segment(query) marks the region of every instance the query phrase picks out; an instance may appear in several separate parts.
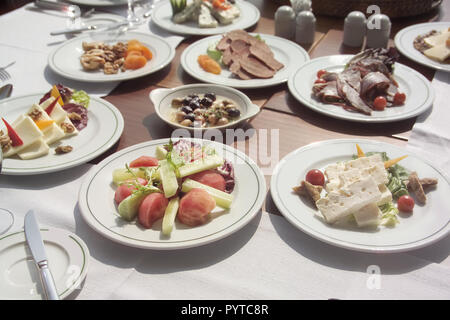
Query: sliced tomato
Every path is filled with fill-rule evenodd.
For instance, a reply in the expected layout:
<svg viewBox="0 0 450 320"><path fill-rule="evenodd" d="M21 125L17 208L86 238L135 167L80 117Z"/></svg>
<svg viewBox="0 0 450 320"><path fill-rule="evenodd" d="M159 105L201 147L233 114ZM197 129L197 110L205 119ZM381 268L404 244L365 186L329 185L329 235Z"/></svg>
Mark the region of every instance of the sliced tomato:
<svg viewBox="0 0 450 320"><path fill-rule="evenodd" d="M7 129L9 138L11 139L11 145L14 147L18 146L23 145L23 141L22 140L19 136L18 134L7 121L3 118L2 119Z"/></svg>
<svg viewBox="0 0 450 320"><path fill-rule="evenodd" d="M148 156L142 156L130 162L129 167L133 168L140 167L150 167L157 166L158 164L158 159Z"/></svg>
<svg viewBox="0 0 450 320"><path fill-rule="evenodd" d="M321 78L323 75L327 73L327 71L323 69L322 69L318 71L317 74L317 78Z"/></svg>
<svg viewBox="0 0 450 320"><path fill-rule="evenodd" d="M406 95L403 93L397 92L394 97L394 104L396 105L400 105L404 104L404 103L406 99Z"/></svg>

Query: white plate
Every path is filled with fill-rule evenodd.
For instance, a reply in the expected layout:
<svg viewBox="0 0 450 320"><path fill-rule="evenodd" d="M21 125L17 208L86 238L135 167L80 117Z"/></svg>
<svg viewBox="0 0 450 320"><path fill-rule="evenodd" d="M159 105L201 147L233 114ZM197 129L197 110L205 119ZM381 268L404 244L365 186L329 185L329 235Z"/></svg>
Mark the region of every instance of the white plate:
<svg viewBox="0 0 450 320"><path fill-rule="evenodd" d="M425 23L413 25L403 29L399 31L396 35L394 40L396 48L404 55L410 59L418 63L429 67L434 69L446 71L450 72L450 64L446 64L430 59L414 48L413 43L417 36L426 34L433 30L440 31L446 28L450 28L450 22L433 22L431 23Z"/></svg>
<svg viewBox="0 0 450 320"><path fill-rule="evenodd" d="M170 139L161 139L135 145L122 150L108 157L90 171L83 183L80 190L78 203L83 217L92 228L104 236L116 242L129 246L141 248L162 250L188 248L203 245L223 238L237 231L247 224L260 210L266 195L266 186L264 176L256 164L243 153L229 146L216 142L196 139L192 141L212 145L221 156L233 163L236 180L235 188L233 192L234 198L231 209L227 212L211 219L208 223L197 227L191 228L177 222L169 239L162 237L161 232L161 219L156 222L151 229L144 229L136 223L129 223L122 220L118 215L114 199L114 189L112 185L112 171L117 168L123 168L125 164L143 155L154 156L156 147L168 143Z"/></svg>
<svg viewBox="0 0 450 320"><path fill-rule="evenodd" d="M0 299L17 300L31 300L44 299L45 297L37 268L27 245L24 232L20 231L8 234L0 237L0 288ZM89 262L89 250L83 241L77 236L64 230L50 228L52 229L41 228L41 233L49 262L49 267L53 276L59 297L63 299L77 289L81 288L81 284L87 273Z"/></svg>
<svg viewBox="0 0 450 320"><path fill-rule="evenodd" d="M120 71L116 74L105 75L102 70L92 71L84 71L80 63L80 58L83 53L82 42L99 41L99 39L92 39L93 35L87 34L74 38L65 42L50 53L48 60L48 65L53 71L62 76L73 80L91 82L106 82L128 80L144 76L158 71L166 66L171 62L175 55L175 49L164 39L155 35L136 32L128 32L124 34L103 39L103 41L113 43L134 39L138 40L152 51L153 56L144 67L136 70L127 70L123 72Z"/></svg>
<svg viewBox="0 0 450 320"><path fill-rule="evenodd" d="M129 2L126 0L68 0L69 2L80 5L91 6L112 6L125 5Z"/></svg>
<svg viewBox="0 0 450 320"><path fill-rule="evenodd" d="M220 25L215 28L200 28L196 22L188 22L181 24L177 24L172 21L172 10L170 1L162 1L156 4L153 10L151 18L154 23L165 30L176 33L187 35L199 35L203 36L208 35L213 35L225 33L232 30L239 29L245 29L250 27L259 21L260 13L258 9L254 5L247 1L236 0L236 5L241 9L241 15L230 24L228 25Z"/></svg>
<svg viewBox="0 0 450 320"><path fill-rule="evenodd" d="M405 105L401 106L387 108L383 111L373 111L371 115L367 115L357 112L346 111L341 107L335 105L322 103L312 95L312 86L317 77L317 72L322 69L332 72L339 72L343 70L345 65L353 56L349 55L334 55L313 59L303 65L293 73L289 79L288 84L289 90L294 97L300 102L313 110L329 116L335 118L359 122L388 122L397 121L417 116L431 107L434 99L434 91L429 81L422 75L416 71L399 63L395 63L394 72L394 78L399 84L399 90L407 95Z"/></svg>
<svg viewBox="0 0 450 320"><path fill-rule="evenodd" d="M251 100L243 93L235 89L228 87L218 85L204 84L192 84L169 89L162 88L153 90L150 93L150 98L154 105L157 115L166 123L175 128L199 130L217 129L219 130L236 127L238 124L255 116L260 112L261 108L251 102ZM172 113L177 110L171 106L172 99L185 97L190 94L204 94L211 92L234 101L241 112L241 115L238 120L228 123L227 125L217 126L209 128L191 128L183 126L173 121L171 117Z"/></svg>
<svg viewBox="0 0 450 320"><path fill-rule="evenodd" d="M75 136L60 140L61 143L70 145L74 148L72 152L61 155L54 155L54 149L58 142L56 142L50 146L49 154L35 159L27 160L22 160L17 157L7 158L3 160L2 174L9 175L28 175L41 174L59 171L77 166L93 159L100 155L114 145L121 136L124 126L124 121L120 111L104 99L91 97L88 109L88 125ZM0 102L0 114L11 124L18 116L27 112L33 103L38 103L40 99L45 93L40 93L11 98Z"/></svg>
<svg viewBox="0 0 450 320"><path fill-rule="evenodd" d="M259 34L273 52L276 59L285 65L284 67L275 74L273 78L267 79L256 79L244 80L234 77L227 67L222 67L221 74L218 75L206 72L200 66L197 61L198 56L206 54L208 46L212 43L218 42L222 37L222 35L211 36L197 41L186 48L182 53L180 61L184 70L193 77L201 81L211 83L225 85L237 88L258 88L271 86L286 82L293 71L298 69L304 63L309 60L309 55L302 47L295 43L280 37L264 34Z"/></svg>
<svg viewBox="0 0 450 320"><path fill-rule="evenodd" d="M336 246L358 251L371 252L400 252L420 248L435 242L449 234L450 204L450 180L442 172L427 161L402 148L385 143L359 139L344 139L340 140L329 140L308 145L294 151L281 160L275 169L271 181L271 195L280 212L295 226L306 233L322 241ZM372 230L353 228L344 228L330 225L323 221L320 212L305 200L292 192L292 187L299 185L309 170L314 169L323 170L327 165L341 161L351 160L352 155L356 154L356 142L360 145L364 152L375 151L385 151L390 158L394 158L407 154L407 158L401 161L401 165L410 170L416 171L420 177L431 177L439 179L437 188L427 193L427 203L424 207L417 204L411 216L399 214L399 222L395 228L380 227L376 230Z"/></svg>

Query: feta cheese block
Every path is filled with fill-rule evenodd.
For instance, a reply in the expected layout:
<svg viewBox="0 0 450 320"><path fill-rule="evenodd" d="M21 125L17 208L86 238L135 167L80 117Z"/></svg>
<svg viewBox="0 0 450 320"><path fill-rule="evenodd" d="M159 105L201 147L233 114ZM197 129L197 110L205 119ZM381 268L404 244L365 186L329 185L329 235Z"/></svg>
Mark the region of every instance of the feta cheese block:
<svg viewBox="0 0 450 320"><path fill-rule="evenodd" d="M378 202L380 200L381 196L378 186L371 177L368 177L351 184L337 191L332 191L322 198L316 201L316 205L328 223L334 223L343 218L353 213L369 204Z"/></svg>
<svg viewBox="0 0 450 320"><path fill-rule="evenodd" d="M360 209L353 214L357 223L358 227L363 227L373 225L378 225L380 219L382 214L380 209L379 208L376 203L371 203Z"/></svg>
<svg viewBox="0 0 450 320"><path fill-rule="evenodd" d="M27 116L23 116L19 121L15 122L15 125L12 125L13 128L17 133L23 143L21 146L11 147L3 154L5 158L14 155L32 144L44 135L31 118Z"/></svg>
<svg viewBox="0 0 450 320"><path fill-rule="evenodd" d="M200 8L200 12L198 18L198 24L200 28L214 28L218 26L218 22L217 21L212 15L210 10L206 5L202 4Z"/></svg>
<svg viewBox="0 0 450 320"><path fill-rule="evenodd" d="M215 9L213 8L211 12L212 12L213 15L220 23L225 25L230 24L234 21L233 20L240 16L240 10L237 6L231 5L229 9L225 10Z"/></svg>
<svg viewBox="0 0 450 320"><path fill-rule="evenodd" d="M377 202L377 206L381 206L388 203L392 201L392 194L386 185L379 185L379 189L381 193L381 197L379 201Z"/></svg>
<svg viewBox="0 0 450 320"><path fill-rule="evenodd" d="M47 155L50 149L48 145L43 139L42 137L41 137L33 143L18 153L18 156L23 160L27 160L36 158L42 156Z"/></svg>

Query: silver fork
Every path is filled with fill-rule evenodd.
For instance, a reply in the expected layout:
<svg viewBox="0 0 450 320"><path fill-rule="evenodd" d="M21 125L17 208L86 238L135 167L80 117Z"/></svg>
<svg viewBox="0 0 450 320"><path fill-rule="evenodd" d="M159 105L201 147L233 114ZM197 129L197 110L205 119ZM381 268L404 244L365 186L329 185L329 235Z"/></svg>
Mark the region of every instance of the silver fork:
<svg viewBox="0 0 450 320"><path fill-rule="evenodd" d="M11 77L10 73L5 69L11 66L16 62L14 61L3 67L0 67L0 80L3 81L9 80Z"/></svg>

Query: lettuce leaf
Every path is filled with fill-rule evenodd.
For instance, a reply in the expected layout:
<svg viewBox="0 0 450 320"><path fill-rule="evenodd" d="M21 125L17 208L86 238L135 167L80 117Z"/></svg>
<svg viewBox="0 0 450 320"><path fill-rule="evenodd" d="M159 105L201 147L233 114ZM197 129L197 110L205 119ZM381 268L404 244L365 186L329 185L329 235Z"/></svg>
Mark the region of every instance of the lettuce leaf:
<svg viewBox="0 0 450 320"><path fill-rule="evenodd" d="M79 104L83 105L86 108L88 108L90 102L90 98L88 94L84 91L82 90L78 90L80 91L74 91L71 98L72 98L72 100Z"/></svg>
<svg viewBox="0 0 450 320"><path fill-rule="evenodd" d="M392 202L390 202L386 204L379 207L382 212L382 215L380 224L385 226L388 227L395 227L398 222L399 224L399 221L397 216L399 212L399 211L396 207Z"/></svg>

